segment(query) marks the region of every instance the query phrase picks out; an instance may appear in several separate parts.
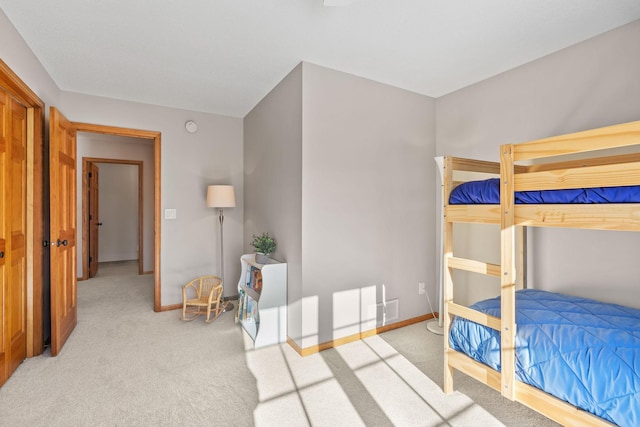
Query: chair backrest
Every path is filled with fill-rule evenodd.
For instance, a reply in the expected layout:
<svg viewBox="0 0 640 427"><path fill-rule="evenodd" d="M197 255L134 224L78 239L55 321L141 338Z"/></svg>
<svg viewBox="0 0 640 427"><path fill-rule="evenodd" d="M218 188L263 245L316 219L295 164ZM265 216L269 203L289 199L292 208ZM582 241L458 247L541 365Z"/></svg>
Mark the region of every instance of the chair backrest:
<svg viewBox="0 0 640 427"><path fill-rule="evenodd" d="M220 277L216 276L203 276L199 278L199 291L198 293L200 297L207 295L209 295L214 288L218 287L222 288L223 281Z"/></svg>

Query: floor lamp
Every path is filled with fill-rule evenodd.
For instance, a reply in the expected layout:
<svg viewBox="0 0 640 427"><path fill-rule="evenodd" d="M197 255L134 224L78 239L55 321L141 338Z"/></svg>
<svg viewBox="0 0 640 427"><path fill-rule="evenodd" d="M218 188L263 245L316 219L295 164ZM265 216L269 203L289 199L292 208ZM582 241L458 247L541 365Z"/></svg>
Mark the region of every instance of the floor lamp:
<svg viewBox="0 0 640 427"><path fill-rule="evenodd" d="M224 273L224 253L223 236L224 208L231 208L236 206L234 189L232 185L209 185L207 191L206 206L209 207L217 208L219 215L220 241L220 276L223 281L223 287L225 282ZM233 304L229 303L225 305L225 311L229 311L234 308Z"/></svg>
<svg viewBox="0 0 640 427"><path fill-rule="evenodd" d="M438 167L440 179L440 189L441 187L440 195L441 195L439 216L440 218L440 234L439 238L440 248L440 261L438 269L439 271L439 305L438 320L429 322L427 325L428 330L435 334L443 335L442 313L443 311L443 287L444 283L443 276L443 260L444 238L443 234L444 220L444 214L443 210L444 204L444 157L440 156L434 158Z"/></svg>

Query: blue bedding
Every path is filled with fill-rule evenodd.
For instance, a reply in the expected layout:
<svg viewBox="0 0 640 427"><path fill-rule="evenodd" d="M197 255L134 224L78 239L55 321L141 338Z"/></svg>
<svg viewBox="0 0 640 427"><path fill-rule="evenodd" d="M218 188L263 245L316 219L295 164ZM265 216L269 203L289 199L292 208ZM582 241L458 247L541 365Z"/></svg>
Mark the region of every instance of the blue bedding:
<svg viewBox="0 0 640 427"><path fill-rule="evenodd" d="M548 393L620 426L640 426L640 310L576 297L529 289L516 292L516 321L518 325L516 340L516 375L518 380L544 390ZM462 352L500 372L500 332L457 317L453 323L449 339L451 348ZM500 318L500 298L495 298L474 304L472 308Z"/></svg>
<svg viewBox="0 0 640 427"><path fill-rule="evenodd" d="M640 186L622 186L620 187L605 187L578 189L534 191L515 192L515 204L581 204L604 203L640 203ZM492 178L487 180L466 182L456 187L451 193L449 204L500 204L500 190L498 178Z"/></svg>

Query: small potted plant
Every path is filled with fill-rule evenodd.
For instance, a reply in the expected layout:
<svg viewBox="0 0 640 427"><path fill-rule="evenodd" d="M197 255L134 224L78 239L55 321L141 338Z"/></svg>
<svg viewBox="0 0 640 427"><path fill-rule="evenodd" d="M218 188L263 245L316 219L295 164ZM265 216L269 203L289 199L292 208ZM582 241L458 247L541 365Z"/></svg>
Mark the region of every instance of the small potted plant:
<svg viewBox="0 0 640 427"><path fill-rule="evenodd" d="M256 252L256 263L263 264L267 263L269 255L275 251L277 245L275 239L269 235L269 233L265 232L258 235L254 234L250 245L254 247Z"/></svg>

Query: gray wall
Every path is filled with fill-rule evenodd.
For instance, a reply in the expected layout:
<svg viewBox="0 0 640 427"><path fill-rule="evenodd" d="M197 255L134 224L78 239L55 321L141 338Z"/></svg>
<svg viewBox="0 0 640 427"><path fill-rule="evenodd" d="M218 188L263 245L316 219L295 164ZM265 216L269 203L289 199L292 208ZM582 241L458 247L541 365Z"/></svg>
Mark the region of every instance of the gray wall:
<svg viewBox="0 0 640 427"><path fill-rule="evenodd" d="M433 242L435 238L434 221L435 139L434 102L431 98L351 75L304 62L303 75L303 302L307 315L303 315L303 348L376 327L375 303L398 300L398 318L386 318L387 323L413 318L429 311L426 296L418 294L418 282L426 283L431 300L435 301L437 285Z"/></svg>
<svg viewBox="0 0 640 427"><path fill-rule="evenodd" d="M376 327L376 302L398 299L399 305L398 321L421 315L428 311L425 295L417 296L418 282L426 282L431 299L435 301L436 277L433 241L435 167L432 159L435 150L434 101L430 98L304 62L295 69L245 118L245 241L255 231L271 231L279 241L278 254L289 263L289 336L304 348ZM269 173L257 173L258 166Z"/></svg>
<svg viewBox="0 0 640 427"><path fill-rule="evenodd" d="M249 253L255 252L249 244L253 234L267 232L276 238L278 245L275 253L271 257L287 262L288 266L289 335L299 336L300 326L300 306L297 302L302 298L302 127L302 66L298 65L244 118L244 171L245 195L244 252Z"/></svg>
<svg viewBox="0 0 640 427"><path fill-rule="evenodd" d="M436 103L437 154L498 160L500 144L514 143L640 119L640 20L438 99ZM530 282L536 287L640 307L640 295L637 291L640 274L640 233L574 230L532 229L529 234L531 241L529 254ZM481 252L494 245L495 231L476 231L474 236L468 235L458 245L478 248L466 250ZM470 300L476 300L482 294L470 289Z"/></svg>

